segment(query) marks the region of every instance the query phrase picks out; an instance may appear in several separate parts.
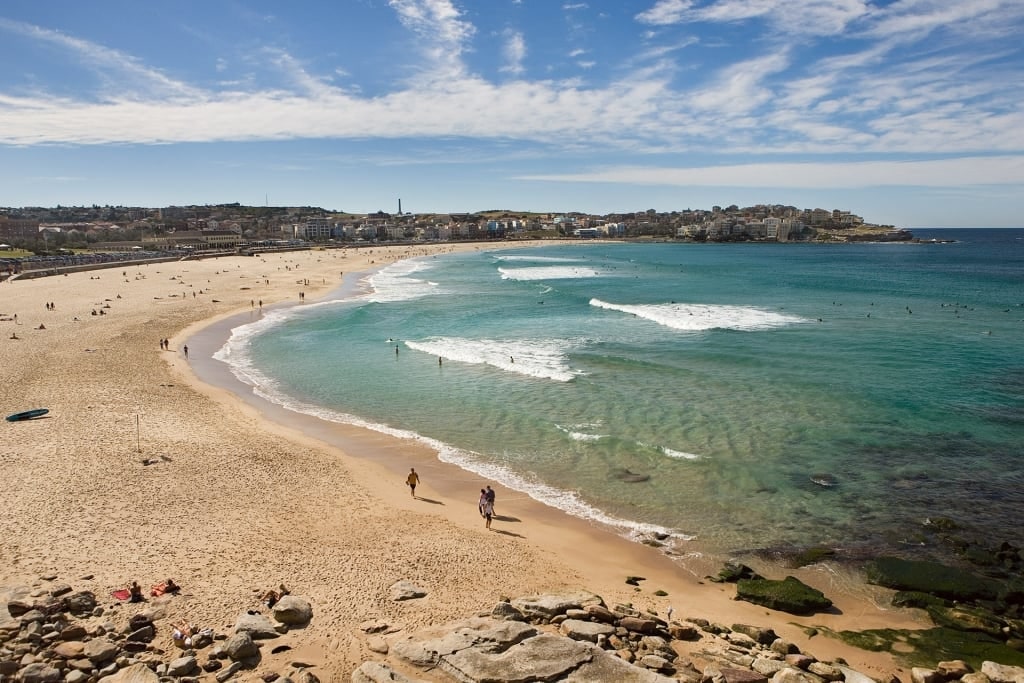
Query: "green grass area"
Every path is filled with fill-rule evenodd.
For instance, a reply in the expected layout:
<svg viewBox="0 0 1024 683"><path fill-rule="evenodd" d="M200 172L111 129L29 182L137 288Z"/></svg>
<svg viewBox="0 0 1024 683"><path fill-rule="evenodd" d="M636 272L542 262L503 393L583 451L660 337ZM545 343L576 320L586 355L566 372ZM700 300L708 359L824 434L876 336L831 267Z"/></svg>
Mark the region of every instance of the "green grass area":
<svg viewBox="0 0 1024 683"><path fill-rule="evenodd" d="M12 249L10 250L0 250L0 258L23 258L33 256L33 252L20 249Z"/></svg>

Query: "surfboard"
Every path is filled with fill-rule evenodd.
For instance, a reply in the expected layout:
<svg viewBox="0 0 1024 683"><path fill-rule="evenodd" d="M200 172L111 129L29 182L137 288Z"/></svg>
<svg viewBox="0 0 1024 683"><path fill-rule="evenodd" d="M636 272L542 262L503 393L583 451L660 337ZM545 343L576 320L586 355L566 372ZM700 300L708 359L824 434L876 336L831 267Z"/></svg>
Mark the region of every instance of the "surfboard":
<svg viewBox="0 0 1024 683"><path fill-rule="evenodd" d="M43 408L39 408L12 414L7 416L5 420L12 422L30 420L44 415L48 413L50 409Z"/></svg>

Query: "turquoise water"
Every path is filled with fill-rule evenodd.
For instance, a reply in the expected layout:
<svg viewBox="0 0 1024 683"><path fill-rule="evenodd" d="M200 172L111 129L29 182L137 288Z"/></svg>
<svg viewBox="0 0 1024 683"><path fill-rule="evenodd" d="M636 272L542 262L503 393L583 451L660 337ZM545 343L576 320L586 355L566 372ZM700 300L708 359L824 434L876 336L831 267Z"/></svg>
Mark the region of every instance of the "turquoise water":
<svg viewBox="0 0 1024 683"><path fill-rule="evenodd" d="M219 356L267 398L294 409L429 441L442 458L579 516L614 525L625 533L665 531L724 552L789 544L879 549L916 542L924 519L943 515L996 539L1020 542L1024 495L1024 231L1018 230L916 231L919 237L956 238L950 245L593 244L468 253L402 262L372 276L372 294L272 313L259 323L238 329ZM825 488L810 479L821 473L836 484Z"/></svg>

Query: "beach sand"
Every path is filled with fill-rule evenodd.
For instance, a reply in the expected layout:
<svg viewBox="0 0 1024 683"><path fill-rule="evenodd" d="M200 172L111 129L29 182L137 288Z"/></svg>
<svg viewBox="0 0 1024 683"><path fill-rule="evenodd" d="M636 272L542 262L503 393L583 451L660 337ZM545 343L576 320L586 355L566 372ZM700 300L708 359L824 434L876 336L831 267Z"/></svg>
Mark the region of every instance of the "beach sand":
<svg viewBox="0 0 1024 683"><path fill-rule="evenodd" d="M670 604L677 618L700 617L728 625L740 623L768 626L823 661L839 657L876 678L904 674L888 655L861 651L804 629L923 628L927 623L914 613L890 609L885 592L861 585L855 576L824 565L796 571L753 564L772 579L791 573L825 592L838 606L834 613L798 618L734 600L735 588L702 580L722 558L669 559L660 552L544 506L518 492L499 489L494 530L487 532L476 508L478 490L489 481L441 462L423 445L291 413L260 401L208 355L226 338L230 326L253 319L270 306L307 304L358 279L359 274L411 256L483 248L474 244L277 253L135 266L0 283L0 317L19 316L0 323L0 408L4 415L41 406L51 410L44 419L3 424L0 477L3 482L0 586L37 585L46 574L77 589L93 590L108 607L110 592L135 579L146 587L170 577L183 587L182 594L152 600L168 617L225 632L246 609L260 609L257 594L282 584L314 605L313 623L288 635L291 652L265 656L256 674L295 659L311 663L322 681L345 680L362 661L381 657L369 651L359 623L378 618L409 631L489 610L500 597L583 589L663 615ZM429 591L422 600L393 602L388 587L404 578ZM423 477L414 500L404 483L410 466ZM624 582L628 575L646 576L638 590ZM160 629L157 643L170 649L169 629ZM124 618L135 605L115 607Z"/></svg>

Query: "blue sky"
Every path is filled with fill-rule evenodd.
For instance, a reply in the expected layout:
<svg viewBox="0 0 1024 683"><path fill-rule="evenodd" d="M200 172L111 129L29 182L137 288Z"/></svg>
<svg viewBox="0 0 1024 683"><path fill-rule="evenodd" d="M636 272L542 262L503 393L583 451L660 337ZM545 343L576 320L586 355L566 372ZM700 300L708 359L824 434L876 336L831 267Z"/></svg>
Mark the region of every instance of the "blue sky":
<svg viewBox="0 0 1024 683"><path fill-rule="evenodd" d="M404 0L269 1L5 0L0 6L0 206L116 204L149 206L216 203L308 205L353 212L390 211L436 212L499 209L601 213L775 203L855 211L869 221L910 227L1024 226L1024 2L1013 0Z"/></svg>

